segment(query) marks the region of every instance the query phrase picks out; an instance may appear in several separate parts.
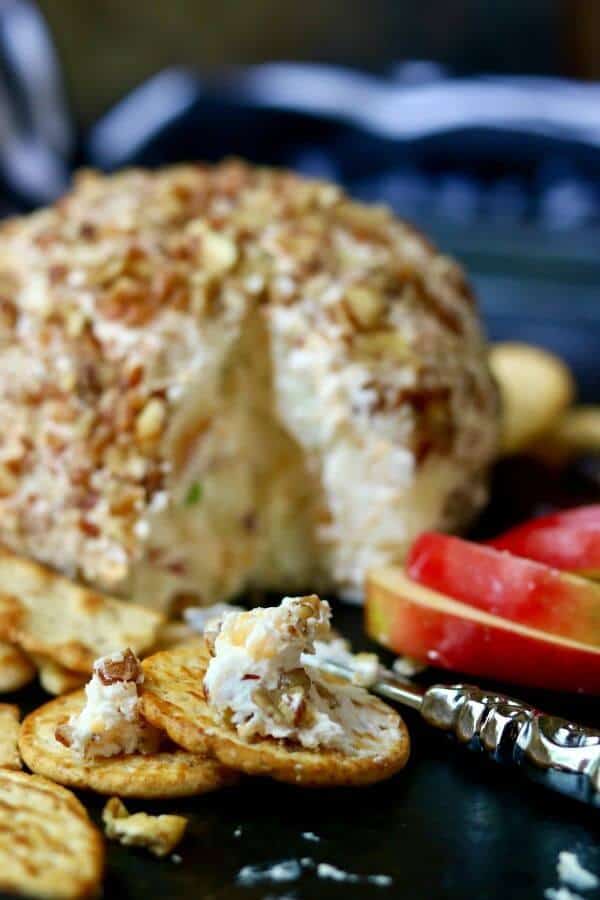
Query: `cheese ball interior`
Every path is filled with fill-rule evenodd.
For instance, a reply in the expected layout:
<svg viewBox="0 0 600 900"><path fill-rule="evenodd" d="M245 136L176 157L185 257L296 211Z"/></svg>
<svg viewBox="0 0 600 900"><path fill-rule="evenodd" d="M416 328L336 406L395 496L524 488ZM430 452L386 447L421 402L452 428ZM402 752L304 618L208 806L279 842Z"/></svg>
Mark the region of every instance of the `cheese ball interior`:
<svg viewBox="0 0 600 900"><path fill-rule="evenodd" d="M0 243L0 415L6 424L0 437L0 542L98 587L162 609L186 602L212 603L250 587L284 591L312 589L359 596L367 568L400 561L412 536L425 528L462 528L485 499L486 472L497 450L498 401L473 300L460 268L387 210L353 203L336 186L230 160L217 166L185 165L153 172L129 171L108 177L85 171L71 193L53 207L3 225Z"/></svg>

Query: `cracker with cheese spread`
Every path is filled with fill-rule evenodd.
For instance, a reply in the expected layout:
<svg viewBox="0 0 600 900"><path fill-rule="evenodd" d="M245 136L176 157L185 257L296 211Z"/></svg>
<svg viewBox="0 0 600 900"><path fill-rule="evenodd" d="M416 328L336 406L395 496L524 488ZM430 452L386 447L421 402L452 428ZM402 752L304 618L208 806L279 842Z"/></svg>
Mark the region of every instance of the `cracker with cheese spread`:
<svg viewBox="0 0 600 900"><path fill-rule="evenodd" d="M36 775L0 768L0 892L60 900L75 900L96 895L100 887L104 864L104 846L101 834L91 822L85 809L72 793L64 788Z"/></svg>
<svg viewBox="0 0 600 900"><path fill-rule="evenodd" d="M142 663L145 676L141 700L144 717L167 733L177 743L191 751L211 753L224 764L250 774L270 776L278 780L310 786L357 785L376 782L391 776L405 765L409 754L409 737L403 722L395 711L360 687L319 672L312 658L315 640L326 640L329 633L330 606L315 596L285 599L279 607L226 614L206 630L204 646L186 646L156 654Z"/></svg>
<svg viewBox="0 0 600 900"><path fill-rule="evenodd" d="M139 711L139 692L142 676L137 658L129 650L96 661L93 676L85 689L52 701L33 712L23 721L19 741L21 755L31 770L70 787L123 796L151 798L189 796L211 791L234 782L237 776L216 761L201 754L187 752L178 748L166 750L164 735L144 720Z"/></svg>
<svg viewBox="0 0 600 900"><path fill-rule="evenodd" d="M148 609L124 602L81 586L32 561L21 558L4 549L0 549L0 639L15 643L27 653L39 654L74 672L91 673L94 659L128 645L139 654L153 646L163 620L162 616Z"/></svg>

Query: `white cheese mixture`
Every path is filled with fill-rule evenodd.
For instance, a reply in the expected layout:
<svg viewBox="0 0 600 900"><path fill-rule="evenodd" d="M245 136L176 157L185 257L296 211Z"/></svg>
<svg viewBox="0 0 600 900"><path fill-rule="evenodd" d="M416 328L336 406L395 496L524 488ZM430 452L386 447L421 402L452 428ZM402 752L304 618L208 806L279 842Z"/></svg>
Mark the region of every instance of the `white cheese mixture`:
<svg viewBox="0 0 600 900"><path fill-rule="evenodd" d="M579 890L589 890L598 886L599 882L598 876L584 867L580 862L576 854L569 851L561 851L558 857L557 868L557 872L559 880Z"/></svg>
<svg viewBox="0 0 600 900"><path fill-rule="evenodd" d="M291 740L309 749L336 749L351 755L376 752L387 739L385 717L373 704L367 692L359 687L328 678L314 669L309 657L314 653L316 640L325 641L329 635L331 611L328 603L313 595L305 597L285 598L279 607L254 609L248 612L226 614L207 635L213 656L206 673L204 685L210 705L245 739L268 737Z"/></svg>
<svg viewBox="0 0 600 900"><path fill-rule="evenodd" d="M143 674L139 662L133 653L128 650L100 658L95 662L92 678L85 687L86 703L79 714L71 716L67 724L58 729L57 739L68 745L74 754L88 758L114 756L120 754L144 753L156 751L159 742L158 731L144 721L139 714L139 688L143 680Z"/></svg>
<svg viewBox="0 0 600 900"><path fill-rule="evenodd" d="M204 607L200 607L194 606L186 608L183 613L184 620L189 627L203 635L208 624L215 619L221 619L225 613L232 612L239 612L243 611L242 607L227 603L221 602Z"/></svg>
<svg viewBox="0 0 600 900"><path fill-rule="evenodd" d="M313 654L303 654L302 660L303 664L318 666L323 662L330 661L335 662L351 670L353 683L362 687L369 688L377 681L379 673L379 661L377 655L372 653L353 653L349 642L341 637L332 637L329 641L315 640Z"/></svg>
<svg viewBox="0 0 600 900"><path fill-rule="evenodd" d="M343 870L331 864L324 862L316 863L311 857L304 857L298 860L294 859L281 860L280 862L244 866L237 874L237 883L246 887L253 887L266 882L271 883L299 881L304 871L316 871L317 878L350 884L359 884L372 885L378 887L389 887L393 884L393 880L390 876L382 874L361 875ZM558 900L567 900L567 898L558 898Z"/></svg>

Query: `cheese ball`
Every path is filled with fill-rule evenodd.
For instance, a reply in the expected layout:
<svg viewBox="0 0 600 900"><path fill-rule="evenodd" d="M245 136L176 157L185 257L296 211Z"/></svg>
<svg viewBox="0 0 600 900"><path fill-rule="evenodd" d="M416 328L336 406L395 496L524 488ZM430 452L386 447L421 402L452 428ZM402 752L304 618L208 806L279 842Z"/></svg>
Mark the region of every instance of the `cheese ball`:
<svg viewBox="0 0 600 900"><path fill-rule="evenodd" d="M423 529L461 529L485 501L488 468L498 449L498 403L474 300L460 267L386 209L352 202L336 185L227 160L219 165L188 164L155 171L131 170L109 176L83 171L69 194L52 207L2 225L0 247L0 542L104 590L162 609L223 600L249 588L279 591L322 590L359 598L367 569L401 561L412 538Z"/></svg>

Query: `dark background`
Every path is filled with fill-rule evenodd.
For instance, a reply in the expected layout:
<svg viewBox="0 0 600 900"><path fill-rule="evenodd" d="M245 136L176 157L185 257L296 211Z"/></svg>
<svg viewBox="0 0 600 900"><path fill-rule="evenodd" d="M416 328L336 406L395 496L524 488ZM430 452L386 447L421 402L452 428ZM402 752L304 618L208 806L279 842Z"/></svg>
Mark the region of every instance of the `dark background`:
<svg viewBox="0 0 600 900"><path fill-rule="evenodd" d="M53 31L66 68L70 91L81 119L88 122L126 91L163 66L183 63L202 67L206 71L226 65L286 59L345 63L380 70L406 59L427 59L446 64L458 73L486 72L550 74L589 78L600 76L600 4L595 0L381 0L221 0L157 0L43 0L39 4Z"/></svg>

